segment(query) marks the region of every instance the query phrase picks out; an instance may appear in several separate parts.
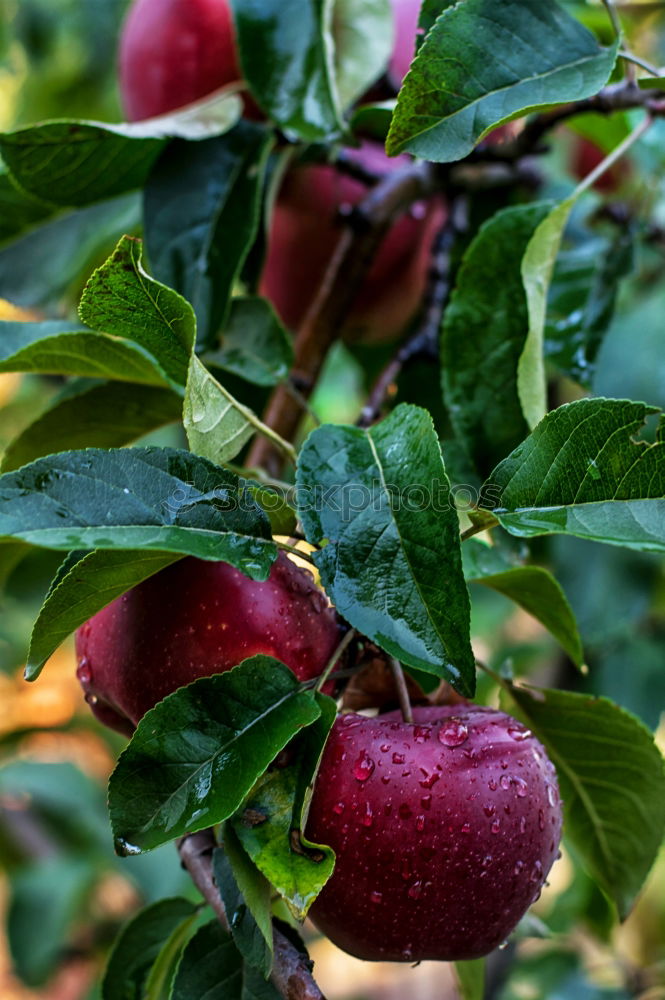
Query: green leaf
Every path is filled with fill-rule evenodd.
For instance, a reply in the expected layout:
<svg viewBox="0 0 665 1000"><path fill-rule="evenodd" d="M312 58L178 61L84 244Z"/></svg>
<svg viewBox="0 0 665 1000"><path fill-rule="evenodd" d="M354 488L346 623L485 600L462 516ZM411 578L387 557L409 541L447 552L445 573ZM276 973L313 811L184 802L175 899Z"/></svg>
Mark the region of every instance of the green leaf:
<svg viewBox="0 0 665 1000"><path fill-rule="evenodd" d="M33 196L63 206L84 206L143 186L156 159L166 144L166 137L178 136L201 139L227 131L238 117L239 103L236 97L227 95L205 100L182 111L137 123L116 125L74 120L52 121L0 134L0 152L12 176L23 190Z"/></svg>
<svg viewBox="0 0 665 1000"><path fill-rule="evenodd" d="M551 573L540 567L511 564L499 550L471 538L462 545L463 566L467 582L481 584L505 595L543 624L565 650L576 665L581 666L584 661L584 654L581 640L573 611L561 587Z"/></svg>
<svg viewBox="0 0 665 1000"><path fill-rule="evenodd" d="M151 173L144 195L144 222L147 253L156 278L181 293L192 305L197 317L199 343L204 346L214 345L220 328L224 324L232 289L258 230L263 182L267 159L273 140L271 132L263 126L243 120L227 135L195 144L183 141L170 144Z"/></svg>
<svg viewBox="0 0 665 1000"><path fill-rule="evenodd" d="M458 982L460 994L460 1000L484 1000L485 994L485 958L467 961L459 961L454 963L455 975Z"/></svg>
<svg viewBox="0 0 665 1000"><path fill-rule="evenodd" d="M662 757L649 731L634 717L607 699L553 690L533 690L511 686L507 696L508 710L517 715L532 729L545 746L557 770L565 811L565 829L587 869L625 918L660 848L665 832L665 774Z"/></svg>
<svg viewBox="0 0 665 1000"><path fill-rule="evenodd" d="M261 1000L281 1000L280 995L270 982L266 982L258 971L243 963L242 957L236 948L230 935L226 934L217 921L213 920L200 929L186 947L174 982L171 1000Z"/></svg>
<svg viewBox="0 0 665 1000"><path fill-rule="evenodd" d="M0 243L13 238L53 214L54 209L51 204L39 199L34 198L19 189L13 182L5 167L0 163Z"/></svg>
<svg viewBox="0 0 665 1000"><path fill-rule="evenodd" d="M321 717L304 732L292 749L293 759L288 765L270 771L261 778L240 811L232 820L233 828L249 857L283 898L296 919L303 920L315 899L332 874L335 861L334 852L328 847L309 842L302 834L305 802L329 732L335 718L335 702L325 695L317 694L317 702L321 710Z"/></svg>
<svg viewBox="0 0 665 1000"><path fill-rule="evenodd" d="M529 321L528 334L519 360L517 386L523 412L529 428L533 429L547 413L547 385L544 356L544 336L548 296L556 258L560 249L563 233L576 200L574 196L555 206L534 232L524 253L522 264L522 277L527 298Z"/></svg>
<svg viewBox="0 0 665 1000"><path fill-rule="evenodd" d="M529 433L518 395L518 364L528 331L527 305L520 270L520 261L535 229L547 212L548 205L538 203L505 208L483 225L465 253L451 300L444 314L441 337L442 379L444 396L456 434L477 467L485 474Z"/></svg>
<svg viewBox="0 0 665 1000"><path fill-rule="evenodd" d="M99 868L88 859L56 855L16 870L10 879L11 895L7 917L7 935L15 970L27 986L40 986L56 970L74 925L81 917L81 912L99 874Z"/></svg>
<svg viewBox="0 0 665 1000"><path fill-rule="evenodd" d="M74 393L70 391L58 397L52 405L9 444L3 455L1 468L3 472L10 471L52 452L88 447L110 448L122 446L157 428L181 419L182 399L170 390L124 383L106 383L84 386Z"/></svg>
<svg viewBox="0 0 665 1000"><path fill-rule="evenodd" d="M25 671L25 680L36 680L48 659L68 635L117 597L181 557L175 554L139 550L131 553L125 550L120 552L95 551L77 559L58 580L48 593L33 628Z"/></svg>
<svg viewBox="0 0 665 1000"><path fill-rule="evenodd" d="M383 73L391 56L393 44L392 8L389 0L333 0L333 25L332 29L335 45L336 82L341 106L347 108L363 95L367 90Z"/></svg>
<svg viewBox="0 0 665 1000"><path fill-rule="evenodd" d="M163 385L168 382L167 376L148 352L137 345L98 333L76 328L76 324L61 321L25 322L0 322L0 372L35 372L66 375L75 375L120 380L149 385Z"/></svg>
<svg viewBox="0 0 665 1000"><path fill-rule="evenodd" d="M308 142L331 139L341 134L343 128L340 116L333 72L333 46L330 34L332 6L327 0L233 0L240 59L244 76L254 97L265 113L290 136Z"/></svg>
<svg viewBox="0 0 665 1000"><path fill-rule="evenodd" d="M154 989L155 977L150 980L155 963L166 958L162 949L171 947L176 955L180 953L197 915L198 909L193 903L181 898L162 899L142 910L124 928L116 941L108 961L101 988L102 1000L156 1000L169 994ZM173 969L166 977L168 981L172 978Z"/></svg>
<svg viewBox="0 0 665 1000"><path fill-rule="evenodd" d="M204 559L228 561L254 579L266 579L277 549L270 538L268 519L237 476L187 452L173 449L133 448L104 451L92 449L79 452L66 452L38 460L21 469L0 476L0 537L16 538L51 549L138 549L194 555Z"/></svg>
<svg viewBox="0 0 665 1000"><path fill-rule="evenodd" d="M206 353L203 359L208 366L221 368L241 377L254 384L264 386L273 386L287 378L293 362L293 351L292 340L268 300L256 297L232 300L229 319L223 331L219 348Z"/></svg>
<svg viewBox="0 0 665 1000"><path fill-rule="evenodd" d="M277 754L301 728L316 720L321 712L312 696L304 692L290 669L272 657L260 655L247 660L229 672L200 679L168 696L144 716L127 748L121 756L109 782L109 808L118 852L131 854L150 849L175 838L220 822L232 815Z"/></svg>
<svg viewBox="0 0 665 1000"><path fill-rule="evenodd" d="M521 537L561 533L641 550L665 551L665 446L662 417L656 440L653 444L635 440L647 417L658 412L656 408L632 401L597 398L580 400L562 406L548 414L527 439L494 470L482 491L498 498L493 513L507 531Z"/></svg>
<svg viewBox="0 0 665 1000"><path fill-rule="evenodd" d="M549 292L545 333L545 354L548 361L556 366L558 370L587 388L591 388L596 370L596 359L613 317L620 283L633 270L635 243L633 231L620 229L612 239L599 239L587 236L579 245L563 251L558 255ZM630 323L636 322L635 313L630 312Z"/></svg>
<svg viewBox="0 0 665 1000"><path fill-rule="evenodd" d="M423 0L419 17L419 27L422 34L416 37L416 45L419 49L424 41L426 36L432 28L440 15L448 8L453 6L458 0Z"/></svg>
<svg viewBox="0 0 665 1000"><path fill-rule="evenodd" d="M600 47L592 34L552 0L466 0L444 10L425 39L401 89L387 144L390 155L405 151L436 162L449 162L461 159L497 125L534 110L594 95L608 81L616 59L617 43L607 50Z"/></svg>
<svg viewBox="0 0 665 1000"><path fill-rule="evenodd" d="M253 864L242 847L229 823L224 826L224 850L218 849L213 852L213 870L216 884L219 888L234 942L247 963L258 969L266 979L270 975L273 959L273 935L271 905L271 888L269 883Z"/></svg>
<svg viewBox="0 0 665 1000"><path fill-rule="evenodd" d="M88 280L79 305L80 319L91 327L134 342L154 356L175 385L185 384L189 359L196 335L196 320L191 306L178 293L150 277L142 266L142 241L129 237L122 237L112 256Z"/></svg>
<svg viewBox="0 0 665 1000"><path fill-rule="evenodd" d="M429 413L417 407L402 404L385 420L366 431L346 426L325 425L312 433L301 450L298 472L299 513L308 539L313 545L328 544L314 556L323 583L340 613L356 628L406 664L447 679L465 695L471 695L475 685L475 663L469 640L469 601L461 566L458 521L439 445Z"/></svg>

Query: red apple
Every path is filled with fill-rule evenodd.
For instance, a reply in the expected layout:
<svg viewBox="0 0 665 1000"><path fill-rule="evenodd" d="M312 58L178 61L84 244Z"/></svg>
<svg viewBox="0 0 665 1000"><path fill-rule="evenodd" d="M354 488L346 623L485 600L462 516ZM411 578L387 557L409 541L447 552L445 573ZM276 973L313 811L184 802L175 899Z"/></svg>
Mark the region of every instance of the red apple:
<svg viewBox="0 0 665 1000"><path fill-rule="evenodd" d="M297 166L286 174L273 211L266 260L259 291L272 302L285 324L293 330L299 326L320 286L342 231L338 215L340 208L357 204L368 192L366 185L326 165ZM345 325L344 334L351 340L382 341L393 339L402 332L420 305L426 284L433 239L445 221L446 210L441 200L433 199L427 203L417 202L410 212L397 219L385 237ZM357 150L348 150L349 156L367 169L380 174L395 171L408 162L408 157L389 158L378 143L367 141Z"/></svg>
<svg viewBox="0 0 665 1000"><path fill-rule="evenodd" d="M236 50L235 30L229 0L134 0L121 31L119 54L119 82L123 106L128 120L135 121L163 114L200 99L223 86L236 82L242 77Z"/></svg>
<svg viewBox="0 0 665 1000"><path fill-rule="evenodd" d="M597 167L606 156L602 149L589 139L579 136L574 136L573 140L570 164L570 168L573 175L577 180L581 181ZM594 190L607 195L614 194L620 188L623 181L629 176L630 168L628 161L624 158L616 163L599 178L593 185Z"/></svg>
<svg viewBox="0 0 665 1000"><path fill-rule="evenodd" d="M464 705L414 709L415 722L407 725L396 711L373 719L351 714L338 718L326 746L316 781L305 834L313 842L331 845L337 857L334 873L309 912L314 923L339 947L361 959L403 961L476 959L502 943L537 896L557 855L562 819L555 771L541 744L516 720L497 710Z"/></svg>
<svg viewBox="0 0 665 1000"><path fill-rule="evenodd" d="M389 65L388 76L395 89L399 88L408 71L415 54L415 47L420 11L423 0L391 0L393 12L394 36L393 50Z"/></svg>
<svg viewBox="0 0 665 1000"><path fill-rule="evenodd" d="M335 615L310 575L281 552L274 564L267 582L256 582L226 563L186 558L166 568L109 604L76 632L77 673L93 712L104 724L130 735L139 719L164 696L200 677L222 672L255 654L269 654L286 663L301 681L320 675L340 640Z"/></svg>

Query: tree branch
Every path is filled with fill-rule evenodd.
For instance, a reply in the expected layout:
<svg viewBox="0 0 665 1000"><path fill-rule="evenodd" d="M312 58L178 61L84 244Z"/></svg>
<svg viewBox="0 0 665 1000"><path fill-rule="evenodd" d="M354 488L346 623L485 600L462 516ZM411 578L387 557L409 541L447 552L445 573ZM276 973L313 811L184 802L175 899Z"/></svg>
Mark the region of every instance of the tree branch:
<svg viewBox="0 0 665 1000"><path fill-rule="evenodd" d="M312 976L312 963L306 954L300 951L275 927L273 933L274 960L271 982L285 1000L326 1000ZM177 845L182 864L189 873L194 883L213 910L224 930L231 932L222 900L214 881L212 866L212 854L217 845L213 831L209 829L180 838Z"/></svg>

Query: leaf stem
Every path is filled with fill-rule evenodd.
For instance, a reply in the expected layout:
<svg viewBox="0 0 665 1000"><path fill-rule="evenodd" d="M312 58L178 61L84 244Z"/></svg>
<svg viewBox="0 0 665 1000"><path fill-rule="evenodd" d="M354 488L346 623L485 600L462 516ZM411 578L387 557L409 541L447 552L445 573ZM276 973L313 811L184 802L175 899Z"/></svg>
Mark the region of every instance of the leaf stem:
<svg viewBox="0 0 665 1000"><path fill-rule="evenodd" d="M492 521L494 522L474 524L462 532L460 536L460 541L462 542L478 534L497 526L499 522L496 518Z"/></svg>
<svg viewBox="0 0 665 1000"><path fill-rule="evenodd" d="M355 628L350 628L340 642L318 680L315 687L315 692L320 692L340 659L350 644L357 637L357 632Z"/></svg>
<svg viewBox="0 0 665 1000"><path fill-rule="evenodd" d="M619 57L626 61L630 62L644 69L656 78L662 78L663 74L659 68L631 52L622 49L619 52Z"/></svg>
<svg viewBox="0 0 665 1000"><path fill-rule="evenodd" d="M307 552L290 545L287 543L273 539L280 550L287 552L299 558L304 560L314 566L316 566L311 555Z"/></svg>
<svg viewBox="0 0 665 1000"><path fill-rule="evenodd" d="M653 123L653 118L649 113L626 138L581 181L569 199L573 200L588 189L609 169L642 137Z"/></svg>
<svg viewBox="0 0 665 1000"><path fill-rule="evenodd" d="M613 0L601 0L606 9L612 24L612 27L616 37L619 41L623 41L623 29L619 15L614 5Z"/></svg>
<svg viewBox="0 0 665 1000"><path fill-rule="evenodd" d="M390 657L389 661L395 684L401 712L404 722L409 723L414 723L413 712L403 669L399 661L394 657Z"/></svg>

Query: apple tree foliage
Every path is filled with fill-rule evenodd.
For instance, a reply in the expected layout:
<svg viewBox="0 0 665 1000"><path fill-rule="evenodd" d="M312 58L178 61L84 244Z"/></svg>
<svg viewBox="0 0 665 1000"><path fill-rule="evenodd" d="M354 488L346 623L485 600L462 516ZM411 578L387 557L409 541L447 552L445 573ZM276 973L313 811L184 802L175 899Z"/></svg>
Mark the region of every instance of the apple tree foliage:
<svg viewBox="0 0 665 1000"><path fill-rule="evenodd" d="M541 995L611 996L585 979L583 955L563 937L580 925L610 953L613 927L628 916L657 857L665 826L665 775L655 733L665 696L665 422L662 255L663 165L662 81L620 54L634 43L657 61L665 42L665 18L626 17L621 41L606 7L577 0L424 0L417 56L395 100L357 104L388 58L387 3L363 19L362 2L336 1L358 31L330 36L321 2L234 2L239 49L249 88L266 121L246 121L234 94L155 121L117 125L113 55L122 3L28 0L3 23L4 59L16 75L17 52L30 69L15 97L14 122L0 134L0 297L23 311L0 321L0 373L22 373L21 388L0 413L0 580L4 588L2 670L35 681L63 640L108 602L184 555L229 562L256 580L265 580L281 543L301 531L328 597L359 637L398 660L426 694L445 681L462 696L501 706L533 729L558 768L571 884L518 929L498 997L512 998L526 982ZM274 998L272 916L302 919L334 867L332 851L292 849L335 705L267 656L170 694L142 720L127 747L108 733L96 736L118 759L107 790L112 834L101 788L72 763L45 763L19 722L3 729L4 758L0 770L0 854L10 885L7 927L14 968L28 986L48 982L73 949L108 955L109 931L95 902L104 879L123 878L141 904L110 950L101 988L103 998ZM276 185L292 160L335 161L368 129L393 153L422 157L451 204L464 205L438 285L444 289L427 351L402 357L372 419L360 418L370 391L400 345L335 344L318 383L309 414L291 441L274 431L265 407L270 392L293 383L294 339L256 289ZM211 825L222 833L212 867L232 927L229 937L192 893L170 842ZM627 169L609 195L570 175L567 157L577 143L591 143ZM458 968L461 995L478 999L499 963ZM270 443L280 474L245 463L256 438ZM297 755L277 771L270 764L296 736ZM543 936L538 968L521 942ZM62 728L80 734L93 725L82 713ZM269 822L247 828L245 810L259 810ZM498 126L508 126L503 147L487 139ZM288 36L290 65L279 56Z"/></svg>

